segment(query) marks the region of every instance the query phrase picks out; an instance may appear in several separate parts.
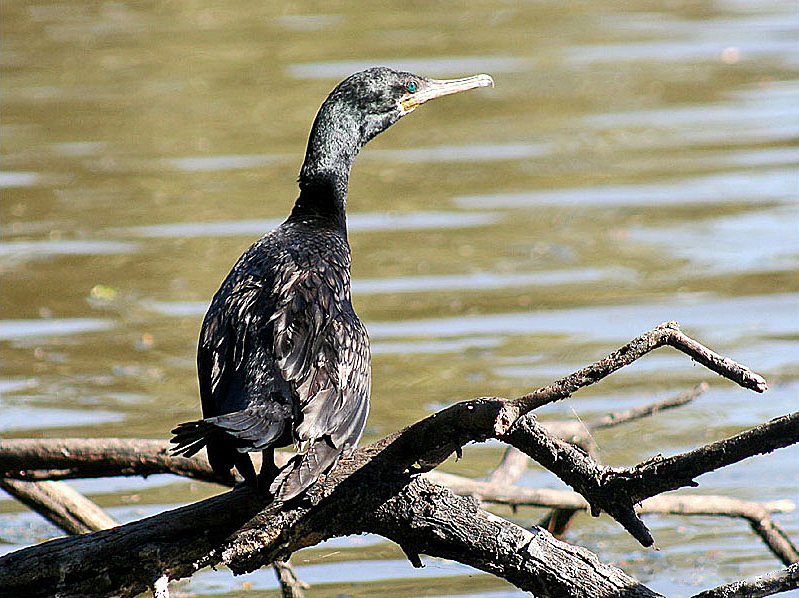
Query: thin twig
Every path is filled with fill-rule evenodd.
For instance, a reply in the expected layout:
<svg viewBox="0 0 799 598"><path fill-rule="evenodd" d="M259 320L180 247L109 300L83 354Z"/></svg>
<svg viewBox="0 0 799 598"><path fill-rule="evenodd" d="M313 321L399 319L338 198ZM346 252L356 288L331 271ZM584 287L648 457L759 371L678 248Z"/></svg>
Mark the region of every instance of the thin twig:
<svg viewBox="0 0 799 598"><path fill-rule="evenodd" d="M566 398L579 389L597 382L655 349L668 345L688 355L718 374L735 382L741 386L761 393L767 391L767 384L764 378L732 360L718 354L682 333L677 323L672 321L664 323L638 337L602 359L540 389L520 397L514 401L520 413L526 413L544 405Z"/></svg>
<svg viewBox="0 0 799 598"><path fill-rule="evenodd" d="M683 406L693 401L708 390L708 385L704 382L699 384L694 388L690 390L669 398L639 406L623 411L613 413L590 420L585 422L585 426L591 431L610 427L647 417L659 412Z"/></svg>

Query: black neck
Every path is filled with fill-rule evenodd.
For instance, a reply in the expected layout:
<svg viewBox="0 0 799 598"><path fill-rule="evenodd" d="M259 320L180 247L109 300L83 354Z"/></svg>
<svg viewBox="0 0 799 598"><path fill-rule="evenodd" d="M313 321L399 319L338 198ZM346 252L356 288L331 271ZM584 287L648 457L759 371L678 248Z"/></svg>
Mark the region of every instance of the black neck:
<svg viewBox="0 0 799 598"><path fill-rule="evenodd" d="M300 193L289 220L317 221L346 231L346 205L349 175L353 160L363 145L358 120L346 104L328 98L318 113L310 135L305 158L299 177Z"/></svg>
<svg viewBox="0 0 799 598"><path fill-rule="evenodd" d="M330 226L346 231L346 202L348 183L348 173L332 172L310 178L301 176L299 180L300 194L296 201L289 218L290 221L300 221Z"/></svg>

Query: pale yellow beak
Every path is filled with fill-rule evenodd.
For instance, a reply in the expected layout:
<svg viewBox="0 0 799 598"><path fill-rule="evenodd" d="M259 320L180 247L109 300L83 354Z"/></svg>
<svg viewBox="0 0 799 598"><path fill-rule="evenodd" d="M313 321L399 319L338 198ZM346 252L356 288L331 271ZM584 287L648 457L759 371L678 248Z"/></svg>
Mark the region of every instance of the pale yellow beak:
<svg viewBox="0 0 799 598"><path fill-rule="evenodd" d="M432 99L447 95L461 92L480 87L494 86L494 81L488 74L479 74L474 76L459 79L447 80L438 80L434 79L420 78L418 82L418 90L412 93L406 94L400 101L404 115L410 112L420 105Z"/></svg>

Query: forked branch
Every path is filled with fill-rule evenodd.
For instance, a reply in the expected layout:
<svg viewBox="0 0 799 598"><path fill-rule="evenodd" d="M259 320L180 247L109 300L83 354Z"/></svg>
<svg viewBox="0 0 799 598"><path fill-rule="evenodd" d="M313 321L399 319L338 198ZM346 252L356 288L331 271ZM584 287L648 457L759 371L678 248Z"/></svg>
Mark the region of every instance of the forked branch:
<svg viewBox="0 0 799 598"><path fill-rule="evenodd" d="M698 474L798 441L797 415L785 416L724 441L669 458L658 457L627 470L599 466L589 456L546 431L529 413L535 407L564 398L663 345L673 346L722 375L760 393L767 388L763 378L682 334L674 323L666 323L641 336L604 359L531 394L515 399L485 398L459 403L367 447L354 451L302 499L287 504L273 503L250 488L241 488L201 502L109 530L49 542L0 557L0 585L20 595L48 595L59 591L64 596L133 595L158 581L190 576L200 567L223 563L236 572L247 572L330 537L372 531L397 541L412 559L419 552L456 559L501 576L541 596L655 596L653 592L614 567L602 564L589 552L563 544L541 529L532 533L479 509L472 499L460 497L413 474L431 470L466 443L494 437L522 449L574 487L595 510L606 510L646 545L652 538L635 513L635 503L668 489L691 485ZM52 461L42 465L49 475L75 475L78 465ZM11 462L1 459L5 476L30 474L30 463ZM145 475L165 466L144 458L139 466ZM97 476L100 468L83 470Z"/></svg>

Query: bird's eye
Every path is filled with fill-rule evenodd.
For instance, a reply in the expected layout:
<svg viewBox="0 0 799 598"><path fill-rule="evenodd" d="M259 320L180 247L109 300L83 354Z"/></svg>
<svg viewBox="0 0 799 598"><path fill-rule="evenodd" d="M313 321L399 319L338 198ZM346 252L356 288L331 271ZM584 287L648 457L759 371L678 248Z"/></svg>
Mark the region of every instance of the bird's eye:
<svg viewBox="0 0 799 598"><path fill-rule="evenodd" d="M418 90L418 84L415 80L411 80L406 83L406 88L408 92L413 93Z"/></svg>

